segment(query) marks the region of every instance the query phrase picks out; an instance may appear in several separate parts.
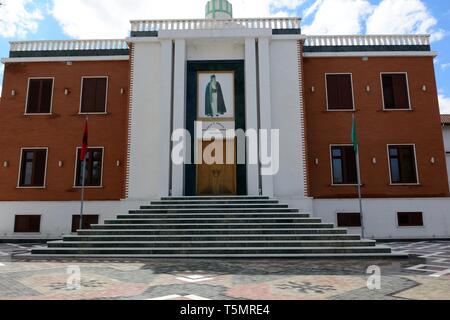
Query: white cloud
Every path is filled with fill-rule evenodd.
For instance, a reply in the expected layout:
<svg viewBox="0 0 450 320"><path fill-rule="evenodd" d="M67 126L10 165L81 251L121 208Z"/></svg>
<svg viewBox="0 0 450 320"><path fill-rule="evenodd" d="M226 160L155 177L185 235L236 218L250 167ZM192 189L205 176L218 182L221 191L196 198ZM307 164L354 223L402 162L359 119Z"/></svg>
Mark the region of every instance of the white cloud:
<svg viewBox="0 0 450 320"><path fill-rule="evenodd" d="M269 2L271 3L271 5L276 8L283 8L283 7L288 9L293 10L295 9L305 2L305 0L273 0Z"/></svg>
<svg viewBox="0 0 450 320"><path fill-rule="evenodd" d="M444 31L436 28L437 21L424 4L422 0L382 0L373 5L369 0L314 0L303 12L303 19L311 17L313 22L302 27L305 34L325 34L396 33L432 33L432 40L442 39L445 35ZM67 35L76 38L112 38L125 37L129 29L129 20L136 19L202 18L204 17L204 7L207 0L145 0L95 0L51 0L50 12L60 24ZM295 15L295 10L305 4L306 0L232 0L235 17L257 17L291 15Z"/></svg>
<svg viewBox="0 0 450 320"><path fill-rule="evenodd" d="M33 8L33 0L4 0L4 5L0 9L0 36L7 37L25 37L30 32L36 32L38 28L39 22L43 17L40 10L36 8Z"/></svg>
<svg viewBox="0 0 450 320"><path fill-rule="evenodd" d="M64 32L73 38L112 38L125 37L129 29L129 20L138 19L200 18L204 18L204 11L206 0L148 0L144 1L140 0L93 0L52 0L50 12L62 27ZM235 17L262 17L271 15L271 9L278 16L283 13L283 9L293 9L305 1L303 0L232 0Z"/></svg>
<svg viewBox="0 0 450 320"><path fill-rule="evenodd" d="M431 34L431 41L437 41L445 37L445 31L436 27L438 22L425 5L422 0L381 0L376 4L372 4L367 0L315 0L312 4L303 11L303 19L312 18L312 22L308 25L304 25L303 30L305 34L415 34Z"/></svg>
<svg viewBox="0 0 450 320"><path fill-rule="evenodd" d="M367 19L367 34L374 34L432 34L432 41L436 41L440 40L445 36L445 32L440 29L436 29L437 19L433 16L424 3L420 0L382 0L379 5L375 7L373 14Z"/></svg>
<svg viewBox="0 0 450 320"><path fill-rule="evenodd" d="M305 10L304 14L305 18L314 15L312 23L303 27L304 34L354 34L363 32L363 22L372 11L373 8L369 1L365 0L316 0L310 7Z"/></svg>
<svg viewBox="0 0 450 320"><path fill-rule="evenodd" d="M444 70L448 70L446 69L450 68L450 63L443 63L445 64L441 64L441 69Z"/></svg>
<svg viewBox="0 0 450 320"><path fill-rule="evenodd" d="M450 98L442 94L439 94L439 102L440 110L441 114L450 114Z"/></svg>

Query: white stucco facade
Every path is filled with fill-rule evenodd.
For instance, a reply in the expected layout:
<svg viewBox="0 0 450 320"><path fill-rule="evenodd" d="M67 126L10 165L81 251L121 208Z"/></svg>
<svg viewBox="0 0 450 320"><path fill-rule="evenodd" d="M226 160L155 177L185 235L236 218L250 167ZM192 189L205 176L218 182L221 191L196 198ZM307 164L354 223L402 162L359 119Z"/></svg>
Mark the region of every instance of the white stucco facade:
<svg viewBox="0 0 450 320"><path fill-rule="evenodd" d="M179 196L184 195L183 187L185 174L183 165L173 165L169 158L170 134L173 130L186 128L186 64L190 61L214 62L239 60L245 62L245 100L246 130L253 129L279 130L281 154L278 173L274 176L261 174L261 168L253 164L247 164L247 194L283 197L299 201L305 199L305 181L303 157L302 132L300 121L302 109L299 76L299 43L302 35L280 36L272 35L271 30L225 29L206 33L202 30L194 31L169 31L161 32L158 38L145 38L129 39L133 43L132 72L132 90L133 96L131 102L130 171L127 178L128 190L127 198L132 200L153 199L168 195ZM156 126L145 125L145 119L161 119ZM161 152L159 158L149 150ZM144 162L140 161L145 157L152 160ZM149 84L153 88L145 88L144 84Z"/></svg>
<svg viewBox="0 0 450 320"><path fill-rule="evenodd" d="M443 126L444 148L445 146L446 155L446 159L447 169L449 184L450 186L450 126L446 125L448 126Z"/></svg>

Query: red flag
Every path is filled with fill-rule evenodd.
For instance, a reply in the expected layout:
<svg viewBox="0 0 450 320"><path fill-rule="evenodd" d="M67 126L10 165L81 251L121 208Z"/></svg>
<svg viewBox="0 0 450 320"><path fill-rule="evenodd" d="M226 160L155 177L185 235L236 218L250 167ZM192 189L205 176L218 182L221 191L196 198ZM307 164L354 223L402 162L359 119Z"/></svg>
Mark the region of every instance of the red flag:
<svg viewBox="0 0 450 320"><path fill-rule="evenodd" d="M84 132L83 137L83 143L81 151L80 160L83 161L84 161L88 151L88 120L86 119Z"/></svg>

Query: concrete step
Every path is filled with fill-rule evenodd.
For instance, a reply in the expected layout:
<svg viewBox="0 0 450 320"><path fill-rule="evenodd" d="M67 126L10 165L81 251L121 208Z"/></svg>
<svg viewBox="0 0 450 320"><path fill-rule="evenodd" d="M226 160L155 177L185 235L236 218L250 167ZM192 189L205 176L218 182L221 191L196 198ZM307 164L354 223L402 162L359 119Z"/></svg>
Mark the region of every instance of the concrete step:
<svg viewBox="0 0 450 320"><path fill-rule="evenodd" d="M240 259L244 260L251 259L336 259L344 259L357 262L359 260L364 259L375 260L386 259L390 260L397 259L408 259L409 255L396 253L345 253L331 254L327 253L297 254L285 253L269 254L265 253L261 254L255 253L235 254L229 253L203 254L154 254L150 255L146 254L114 254L112 253L106 254L38 254L34 253L32 254L27 253L14 256L14 260L19 261L56 261L60 260L65 261L71 261L90 260L102 262L109 261L113 262L118 261L144 261L156 259Z"/></svg>
<svg viewBox="0 0 450 320"><path fill-rule="evenodd" d="M77 235L84 236L89 236L93 235L104 236L127 236L131 235L134 236L157 235L177 235L177 236L186 234L195 235L273 235L281 234L288 235L347 235L347 230L335 228L311 229L288 228L284 229L274 228L261 228L256 229L234 229L230 228L218 229L209 229L211 228L203 229L127 229L117 230L113 229L105 230L79 230Z"/></svg>
<svg viewBox="0 0 450 320"><path fill-rule="evenodd" d="M64 236L63 241L50 242L47 248L32 248L32 255L23 255L23 259L134 259L173 258L332 258L393 258L390 248L377 246L375 241L362 240L359 235L349 235L347 229L335 228L333 224L325 223L320 220L269 197L251 196L233 196L231 197L167 197L143 206L138 210L131 210L128 215L119 215L117 219L106 220L104 224L91 225L92 230L79 230L77 235Z"/></svg>
<svg viewBox="0 0 450 320"><path fill-rule="evenodd" d="M337 247L341 248L346 247L375 247L376 243L375 241L335 241L299 241L283 240L261 241L257 240L249 241L237 241L228 240L224 241L147 241L131 242L127 241L121 242L79 242L57 241L48 243L48 248L217 248L239 248L252 247L257 248L261 247L268 248L286 247L293 248L322 247Z"/></svg>
<svg viewBox="0 0 450 320"><path fill-rule="evenodd" d="M260 203L256 204L167 204L157 205L153 204L149 206L141 206L140 209L143 210L148 210L155 209L153 210L161 209L159 210L174 209L233 209L285 209L289 208L289 205L283 204L263 204Z"/></svg>
<svg viewBox="0 0 450 320"><path fill-rule="evenodd" d="M243 205L248 204L278 204L279 202L278 200L272 199L267 200L263 199L253 200L244 200L246 199L240 200L210 200L206 199L204 200L174 200L156 201L152 201L150 205L181 205L192 204L190 205L199 204L209 204L213 205L222 204L226 205L229 204Z"/></svg>
<svg viewBox="0 0 450 320"><path fill-rule="evenodd" d="M214 208L192 209L178 209L172 208L174 209L154 209L136 210L132 210L128 213L133 214L144 214L161 213L159 214L166 213L299 213L299 209L281 208L220 208Z"/></svg>
<svg viewBox="0 0 450 320"><path fill-rule="evenodd" d="M181 197L164 197L160 200L165 201L189 201L194 200L192 201L213 200L272 200L274 199L270 199L268 196L185 196Z"/></svg>
<svg viewBox="0 0 450 320"><path fill-rule="evenodd" d="M154 224L113 224L91 225L92 230L127 229L172 229L176 230L195 229L237 229L258 229L262 228L269 229L271 228L276 229L283 229L285 228L290 229L294 228L301 229L330 229L334 227L334 224L315 223L260 223L256 224L244 223L169 223L162 223L160 224L156 223Z"/></svg>
<svg viewBox="0 0 450 320"><path fill-rule="evenodd" d="M32 254L74 254L97 255L108 255L112 254L119 255L140 255L177 254L193 255L224 254L259 254L263 255L272 254L343 254L391 253L391 249L386 247L346 247L342 248L336 247L317 247L303 248L281 247L274 248L270 247L259 247L231 248L227 247L207 248L198 247L184 248L136 248L132 247L130 248L36 248L32 249Z"/></svg>
<svg viewBox="0 0 450 320"><path fill-rule="evenodd" d="M179 218L183 219L198 218L244 218L244 219L251 218L308 218L312 217L308 214L300 213L225 213L227 214L219 213L181 213L183 214L175 213L165 214L134 214L120 215L116 217L119 219L125 218L128 219L168 219L175 219Z"/></svg>
<svg viewBox="0 0 450 320"><path fill-rule="evenodd" d="M281 234L265 235L259 234L235 235L231 234L225 235L202 235L185 234L181 235L146 235L136 236L128 235L94 236L88 236L70 235L62 237L64 241L75 242L124 242L169 241L257 241L274 241L278 240L287 241L360 241L361 237L358 235L343 235L339 234L327 235L291 235Z"/></svg>
<svg viewBox="0 0 450 320"><path fill-rule="evenodd" d="M158 219L148 218L142 219L133 219L128 216L120 216L114 220L105 220L104 224L110 225L111 224L194 224L192 223L201 224L218 224L216 223L225 224L230 224L234 223L245 224L254 224L273 223L271 224L280 223L312 223L316 224L322 222L322 220L317 218L180 218Z"/></svg>

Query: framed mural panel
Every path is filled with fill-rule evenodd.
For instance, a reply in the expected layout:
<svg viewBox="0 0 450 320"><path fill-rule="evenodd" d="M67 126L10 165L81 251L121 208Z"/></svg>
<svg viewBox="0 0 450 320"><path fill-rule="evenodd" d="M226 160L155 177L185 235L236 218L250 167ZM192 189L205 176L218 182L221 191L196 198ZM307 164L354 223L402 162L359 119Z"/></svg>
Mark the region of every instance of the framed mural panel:
<svg viewBox="0 0 450 320"><path fill-rule="evenodd" d="M234 128L236 130L246 130L245 87L245 64L244 60L206 60L204 61L187 61L186 98L186 116L185 114L186 128L191 136L191 155L195 156L198 149L198 142L196 139L196 130L195 123L199 121L203 122L203 131L208 131L212 129L217 129L221 131ZM223 99L226 111L220 114L218 102L217 109L218 116L214 117L214 110L207 110L207 87L212 80L212 75L215 75L215 80L220 83ZM195 163L185 164L184 193L185 196L195 196L198 191L197 170L200 170ZM226 174L234 177L236 181L236 193L239 195L247 195L247 168L246 164L238 164L236 166L236 174ZM217 103L219 100L217 91L217 93Z"/></svg>
<svg viewBox="0 0 450 320"><path fill-rule="evenodd" d="M234 121L235 119L236 102L235 89L235 71L197 71L197 78L198 83L197 88L197 116L198 120L209 121Z"/></svg>

